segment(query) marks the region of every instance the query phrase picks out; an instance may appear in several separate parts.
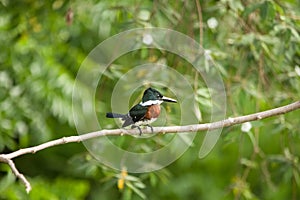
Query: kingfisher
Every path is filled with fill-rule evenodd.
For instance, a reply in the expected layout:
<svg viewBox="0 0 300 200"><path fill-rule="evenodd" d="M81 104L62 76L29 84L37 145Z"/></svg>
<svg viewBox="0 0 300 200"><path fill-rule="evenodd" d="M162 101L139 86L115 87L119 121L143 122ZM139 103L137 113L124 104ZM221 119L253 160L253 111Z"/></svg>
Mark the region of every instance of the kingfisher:
<svg viewBox="0 0 300 200"><path fill-rule="evenodd" d="M127 114L110 113L106 113L106 117L109 118L119 118L124 122L122 126L122 127L126 127L130 125L131 125L131 128L138 128L141 136L142 132L140 126L142 125L150 127L153 133L153 128L150 124L156 120L160 114L161 109L160 108L160 104L164 102L168 102L177 103L177 101L171 98L163 96L159 91L150 87L150 88L146 89L143 94L142 101L138 104L134 105L129 111Z"/></svg>

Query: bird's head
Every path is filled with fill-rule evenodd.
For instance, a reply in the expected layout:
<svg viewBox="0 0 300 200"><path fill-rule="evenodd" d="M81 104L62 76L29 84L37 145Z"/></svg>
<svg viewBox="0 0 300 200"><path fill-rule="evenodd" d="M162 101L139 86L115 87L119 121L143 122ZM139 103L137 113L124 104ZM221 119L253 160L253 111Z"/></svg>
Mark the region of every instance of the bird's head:
<svg viewBox="0 0 300 200"><path fill-rule="evenodd" d="M151 88L146 89L143 95L142 102L142 104L146 105L161 104L163 102L169 102L176 103L177 101L171 98L163 96L160 92L155 89Z"/></svg>

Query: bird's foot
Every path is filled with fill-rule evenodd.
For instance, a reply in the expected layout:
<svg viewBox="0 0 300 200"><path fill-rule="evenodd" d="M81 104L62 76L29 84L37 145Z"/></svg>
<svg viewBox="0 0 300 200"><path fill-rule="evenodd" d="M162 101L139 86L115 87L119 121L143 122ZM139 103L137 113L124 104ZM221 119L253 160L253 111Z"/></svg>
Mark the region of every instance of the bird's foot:
<svg viewBox="0 0 300 200"><path fill-rule="evenodd" d="M139 132L140 132L139 135L140 137L142 135L142 131L140 127L136 125L132 125L131 128L133 129L134 128L138 128Z"/></svg>
<svg viewBox="0 0 300 200"><path fill-rule="evenodd" d="M151 125L147 124L146 126L150 127L151 129L152 135L154 131L153 132L153 127Z"/></svg>

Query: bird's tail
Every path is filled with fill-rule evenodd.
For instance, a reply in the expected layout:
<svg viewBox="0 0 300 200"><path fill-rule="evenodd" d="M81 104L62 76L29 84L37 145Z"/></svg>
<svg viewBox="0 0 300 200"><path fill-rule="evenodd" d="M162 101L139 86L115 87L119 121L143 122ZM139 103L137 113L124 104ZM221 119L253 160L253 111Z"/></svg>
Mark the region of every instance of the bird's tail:
<svg viewBox="0 0 300 200"><path fill-rule="evenodd" d="M106 117L109 118L122 118L122 119L126 118L126 115L125 114L111 113L106 113Z"/></svg>

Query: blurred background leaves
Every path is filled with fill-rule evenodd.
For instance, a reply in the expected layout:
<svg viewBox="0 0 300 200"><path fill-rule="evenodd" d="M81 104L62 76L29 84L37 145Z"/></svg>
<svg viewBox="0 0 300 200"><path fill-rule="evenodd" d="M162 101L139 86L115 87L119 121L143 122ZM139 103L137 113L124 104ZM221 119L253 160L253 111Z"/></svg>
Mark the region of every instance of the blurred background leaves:
<svg viewBox="0 0 300 200"><path fill-rule="evenodd" d="M158 27L170 28L183 33L200 42L199 28L203 28L203 46L208 50L210 58L222 74L227 91L227 117L236 116L268 109L299 100L300 88L300 2L295 0L273 1L243 1L221 0L200 1L203 21L199 20L195 1L142 1L136 0L114 1L67 1L61 0L39 1L16 1L0 0L0 152L7 153L18 149L35 145L56 138L76 134L72 112L72 91L77 72L81 63L93 48L108 37L131 28ZM194 141L194 145L178 160L166 168L155 172L143 174L129 174L113 170L99 164L89 155L81 144L70 144L45 150L35 155L26 155L15 159L17 167L30 179L33 189L28 196L23 186L17 181L6 165L0 163L0 199L81 199L192 199L300 199L300 171L299 167L300 145L300 112L296 111L279 117L251 123L252 127L247 133L243 132L240 126L226 128L213 151L203 160L196 158L203 136L200 132ZM209 113L211 105L209 92L204 83L194 70L182 59L172 53L144 49L119 58L105 73L96 97L97 109L101 123L104 127L113 128L112 122L101 118L105 112L110 110L110 94L118 78L137 64L145 62L164 63L182 73L194 86L196 99L201 109L197 115L202 122L208 122L210 118ZM148 143L135 148L147 152L151 145L164 144L158 137L153 143ZM121 146L129 146L131 141L123 138L115 142ZM80 93L85 94L87 89L83 84Z"/></svg>

